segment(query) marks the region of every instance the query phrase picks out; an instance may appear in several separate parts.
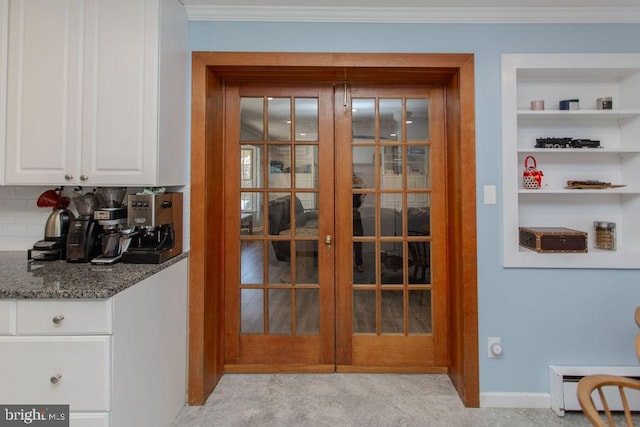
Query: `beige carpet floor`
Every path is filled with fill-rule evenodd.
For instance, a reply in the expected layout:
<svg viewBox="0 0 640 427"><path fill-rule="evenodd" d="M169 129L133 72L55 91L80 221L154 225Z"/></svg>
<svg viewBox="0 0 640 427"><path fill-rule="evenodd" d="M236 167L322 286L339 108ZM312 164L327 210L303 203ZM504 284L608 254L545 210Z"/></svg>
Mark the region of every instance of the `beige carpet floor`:
<svg viewBox="0 0 640 427"><path fill-rule="evenodd" d="M495 426L514 427L591 426L580 412L567 413L564 417L559 417L549 409L523 409L467 408L463 406L450 381L446 375L340 374L226 374L204 406L184 407L171 426L191 427L202 426L423 426ZM635 421L640 426L639 416Z"/></svg>

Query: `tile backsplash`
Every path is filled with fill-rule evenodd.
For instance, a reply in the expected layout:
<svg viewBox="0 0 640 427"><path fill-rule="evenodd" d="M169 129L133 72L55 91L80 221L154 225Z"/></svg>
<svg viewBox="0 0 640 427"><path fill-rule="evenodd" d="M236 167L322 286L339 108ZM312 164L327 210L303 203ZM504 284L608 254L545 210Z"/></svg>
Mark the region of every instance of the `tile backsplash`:
<svg viewBox="0 0 640 427"><path fill-rule="evenodd" d="M36 241L44 238L44 229L46 221L52 209L48 207L44 208L37 207L37 199L43 192L55 188L51 186L0 186L0 250L26 250L31 248ZM190 247L189 243L190 191L189 186L172 189L170 191L182 191L184 199L183 250L186 251ZM73 197L73 187L64 187L63 195ZM129 193L133 193L139 189L129 187ZM73 204L68 208L75 212Z"/></svg>
<svg viewBox="0 0 640 427"><path fill-rule="evenodd" d="M51 212L51 208L38 208L36 202L41 193L53 187L23 186L0 186L0 250L25 250L31 248L36 240L44 239L44 228L46 220Z"/></svg>

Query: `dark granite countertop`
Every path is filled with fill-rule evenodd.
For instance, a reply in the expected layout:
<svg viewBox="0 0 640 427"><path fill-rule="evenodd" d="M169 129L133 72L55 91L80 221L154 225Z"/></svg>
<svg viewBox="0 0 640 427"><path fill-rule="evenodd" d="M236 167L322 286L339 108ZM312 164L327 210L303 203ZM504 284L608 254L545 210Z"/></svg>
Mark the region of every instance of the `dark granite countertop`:
<svg viewBox="0 0 640 427"><path fill-rule="evenodd" d="M87 263L68 263L64 261L36 261L32 264L31 271L28 271L27 255L26 251L0 251L0 299L97 299L108 298L147 278L187 257L188 253L183 253L160 264L134 264L118 263L111 266L92 265Z"/></svg>

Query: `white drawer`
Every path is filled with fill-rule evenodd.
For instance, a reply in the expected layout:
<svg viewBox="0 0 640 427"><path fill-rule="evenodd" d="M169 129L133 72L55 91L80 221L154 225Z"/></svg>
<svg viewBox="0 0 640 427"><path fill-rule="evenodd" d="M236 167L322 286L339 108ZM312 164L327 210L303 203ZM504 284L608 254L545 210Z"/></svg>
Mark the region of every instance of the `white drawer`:
<svg viewBox="0 0 640 427"><path fill-rule="evenodd" d="M43 403L52 404L70 404L70 412L85 411L105 412L110 410L110 336L56 337L15 337L0 337L0 352L2 359L0 366L0 376L2 383L0 390L0 402L7 404Z"/></svg>
<svg viewBox="0 0 640 427"><path fill-rule="evenodd" d="M15 333L14 315L15 313L15 302L12 300L0 300L0 335L10 335Z"/></svg>
<svg viewBox="0 0 640 427"><path fill-rule="evenodd" d="M69 427L110 427L110 422L109 413L70 413L70 420Z"/></svg>
<svg viewBox="0 0 640 427"><path fill-rule="evenodd" d="M71 335L84 334L88 335L111 334L111 321L112 315L111 300L16 300L16 307L17 320L16 325L18 335L50 334L55 335Z"/></svg>

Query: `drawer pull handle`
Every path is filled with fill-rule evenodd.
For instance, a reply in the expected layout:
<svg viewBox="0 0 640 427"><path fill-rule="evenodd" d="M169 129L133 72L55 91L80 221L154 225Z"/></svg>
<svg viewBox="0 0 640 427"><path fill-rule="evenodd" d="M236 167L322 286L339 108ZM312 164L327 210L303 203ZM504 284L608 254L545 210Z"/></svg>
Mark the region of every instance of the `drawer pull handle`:
<svg viewBox="0 0 640 427"><path fill-rule="evenodd" d="M56 374L58 375L53 376L50 378L50 382L53 384L57 384L62 377L62 375L60 374Z"/></svg>
<svg viewBox="0 0 640 427"><path fill-rule="evenodd" d="M61 323L64 318L64 315L59 315L54 317L53 316L52 322L53 320L53 323L57 324Z"/></svg>

